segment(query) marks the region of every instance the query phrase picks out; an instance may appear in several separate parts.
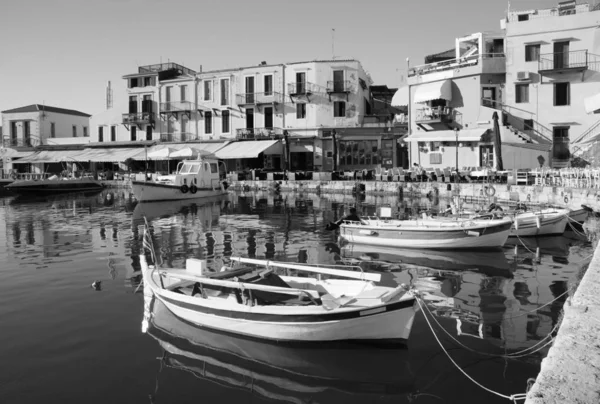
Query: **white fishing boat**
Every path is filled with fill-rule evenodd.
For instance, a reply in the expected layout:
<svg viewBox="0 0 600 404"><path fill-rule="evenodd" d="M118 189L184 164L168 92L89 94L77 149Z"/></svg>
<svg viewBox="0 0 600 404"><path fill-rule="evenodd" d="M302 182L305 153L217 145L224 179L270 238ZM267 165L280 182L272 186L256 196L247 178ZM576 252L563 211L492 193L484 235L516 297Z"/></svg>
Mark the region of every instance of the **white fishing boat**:
<svg viewBox="0 0 600 404"><path fill-rule="evenodd" d="M569 220L569 209L551 208L536 210L537 211L507 212L513 219L514 223L511 229L510 236L527 237L531 236L552 235L558 235L563 234Z"/></svg>
<svg viewBox="0 0 600 404"><path fill-rule="evenodd" d="M340 236L348 242L386 247L432 249L458 249L499 248L503 246L508 237L512 223L511 218L463 218L425 217L421 219L409 220L402 220L375 218L369 218L356 222L344 221L340 226Z"/></svg>
<svg viewBox="0 0 600 404"><path fill-rule="evenodd" d="M232 257L233 262L248 265L228 268L220 272L207 272L204 261L193 259L186 260L186 269L161 269L147 264L146 257L142 253L140 260L144 282L167 308L177 316L196 325L255 338L278 341L307 342L343 341L398 342L406 341L409 337L417 307L414 293L404 285L393 287L378 286L374 283L380 280L381 274L370 273L326 267ZM303 276L285 276L274 273L276 268L320 274L314 278ZM322 279L322 274L342 277L347 279Z"/></svg>
<svg viewBox="0 0 600 404"><path fill-rule="evenodd" d="M195 199L223 195L227 193L225 186L220 179L218 159L209 157L203 157L195 160L185 160L179 163L175 174L159 176L154 180L150 181L132 181L132 188L136 198L139 202L154 201L160 201L190 199Z"/></svg>

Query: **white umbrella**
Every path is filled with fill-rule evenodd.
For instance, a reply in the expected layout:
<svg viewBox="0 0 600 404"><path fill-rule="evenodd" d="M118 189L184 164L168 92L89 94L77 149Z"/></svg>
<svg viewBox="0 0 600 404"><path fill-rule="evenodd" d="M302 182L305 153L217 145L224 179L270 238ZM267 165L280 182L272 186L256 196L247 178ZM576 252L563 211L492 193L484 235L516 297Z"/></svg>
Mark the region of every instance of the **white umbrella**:
<svg viewBox="0 0 600 404"><path fill-rule="evenodd" d="M160 149L154 150L148 153L148 155L147 155L149 159L158 160L166 160L170 158L172 154L176 151L176 149L169 147L165 147Z"/></svg>
<svg viewBox="0 0 600 404"><path fill-rule="evenodd" d="M170 154L171 159L172 158L199 158L197 157L213 154L207 151L191 147L186 147L182 149L181 149Z"/></svg>

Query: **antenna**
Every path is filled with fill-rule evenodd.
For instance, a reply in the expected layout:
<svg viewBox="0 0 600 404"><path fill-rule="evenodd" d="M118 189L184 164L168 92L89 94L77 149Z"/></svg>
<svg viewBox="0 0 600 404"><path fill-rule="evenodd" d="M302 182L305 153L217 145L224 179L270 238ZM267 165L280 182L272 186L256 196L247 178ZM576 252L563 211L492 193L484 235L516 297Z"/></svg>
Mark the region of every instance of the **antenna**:
<svg viewBox="0 0 600 404"><path fill-rule="evenodd" d="M335 46L335 28L332 28L332 59L335 59L334 44Z"/></svg>

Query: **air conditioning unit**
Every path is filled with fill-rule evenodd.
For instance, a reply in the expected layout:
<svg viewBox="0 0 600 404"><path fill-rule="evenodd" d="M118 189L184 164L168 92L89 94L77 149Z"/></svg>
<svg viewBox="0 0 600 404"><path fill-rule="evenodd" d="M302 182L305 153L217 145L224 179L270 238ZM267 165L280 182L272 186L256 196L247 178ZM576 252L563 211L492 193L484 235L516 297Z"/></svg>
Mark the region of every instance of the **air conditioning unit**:
<svg viewBox="0 0 600 404"><path fill-rule="evenodd" d="M517 74L517 80L520 81L525 81L530 80L530 72L528 71L518 71Z"/></svg>

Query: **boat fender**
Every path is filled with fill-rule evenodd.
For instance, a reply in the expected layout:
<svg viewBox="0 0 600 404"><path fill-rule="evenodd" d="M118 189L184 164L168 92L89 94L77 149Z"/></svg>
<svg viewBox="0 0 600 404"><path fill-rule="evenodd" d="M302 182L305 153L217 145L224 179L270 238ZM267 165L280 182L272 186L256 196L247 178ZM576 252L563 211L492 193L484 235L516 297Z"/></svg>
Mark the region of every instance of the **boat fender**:
<svg viewBox="0 0 600 404"><path fill-rule="evenodd" d="M186 184L184 184L180 187L180 191L185 194L186 193L188 192L189 188Z"/></svg>
<svg viewBox="0 0 600 404"><path fill-rule="evenodd" d="M195 184L194 186L193 184L192 184L189 189L190 193L195 194L196 194L196 193L198 189Z"/></svg>
<svg viewBox="0 0 600 404"><path fill-rule="evenodd" d="M564 202L567 203L569 202L569 199L566 195L564 198Z"/></svg>
<svg viewBox="0 0 600 404"><path fill-rule="evenodd" d="M494 187L492 186L490 186L486 188L486 195L490 197L492 197L494 196L496 192Z"/></svg>
<svg viewBox="0 0 600 404"><path fill-rule="evenodd" d="M541 220L540 216L536 216L536 226L539 230L541 227Z"/></svg>

